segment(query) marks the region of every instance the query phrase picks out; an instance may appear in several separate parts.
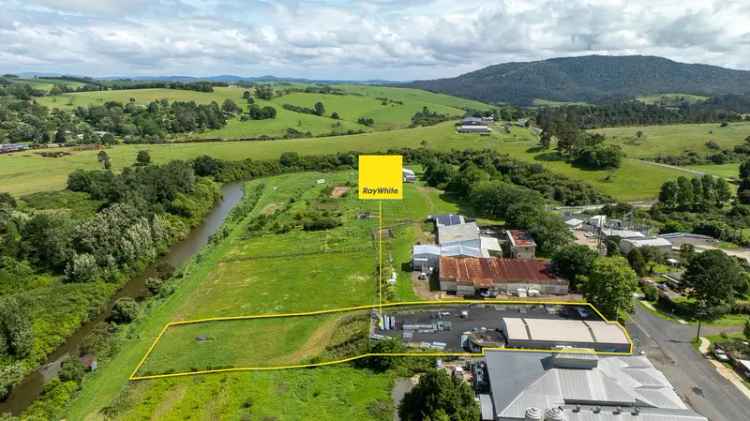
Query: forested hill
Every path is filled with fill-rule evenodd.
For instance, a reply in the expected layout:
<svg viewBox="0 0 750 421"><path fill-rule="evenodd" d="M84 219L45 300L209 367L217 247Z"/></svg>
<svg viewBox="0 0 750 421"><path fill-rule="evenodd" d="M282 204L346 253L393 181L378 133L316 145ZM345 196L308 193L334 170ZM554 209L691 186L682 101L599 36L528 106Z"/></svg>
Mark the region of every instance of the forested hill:
<svg viewBox="0 0 750 421"><path fill-rule="evenodd" d="M679 63L665 58L650 56L592 56L557 58L532 62L516 62L494 65L453 78L411 82L408 86L489 102L504 102L528 106L535 99L573 102L573 101L596 102L612 97L634 97L642 95L665 93L678 93L710 95L723 94L750 93L750 71L733 70L709 65Z"/></svg>

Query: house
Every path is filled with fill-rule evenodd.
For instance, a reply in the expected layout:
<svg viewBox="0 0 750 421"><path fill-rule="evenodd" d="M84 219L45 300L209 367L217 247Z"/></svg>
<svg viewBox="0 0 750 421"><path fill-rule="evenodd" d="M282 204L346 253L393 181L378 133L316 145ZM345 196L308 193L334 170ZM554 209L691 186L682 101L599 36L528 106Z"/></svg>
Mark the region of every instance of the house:
<svg viewBox="0 0 750 421"><path fill-rule="evenodd" d="M402 171L403 178L403 182L413 183L417 181L417 178L415 173L412 169L403 168Z"/></svg>
<svg viewBox="0 0 750 421"><path fill-rule="evenodd" d="M495 120L493 115L490 116L482 117L481 119L483 124L489 124L494 123Z"/></svg>
<svg viewBox="0 0 750 421"><path fill-rule="evenodd" d="M549 264L542 260L508 259L493 257L486 258L480 257L460 257L440 256L438 267L440 290L448 292L454 292L458 295L465 296L472 296L487 292L497 294L511 294L520 291L535 290L544 295L560 295L568 293L568 282L557 277L550 271Z"/></svg>
<svg viewBox="0 0 750 421"><path fill-rule="evenodd" d="M542 319L506 317L501 319L500 331L505 336L507 347L511 348L532 349L553 349L563 347L569 347L581 349L592 349L599 352L616 352L627 353L631 352L631 344L623 328L619 324L602 321L555 319Z"/></svg>
<svg viewBox="0 0 750 421"><path fill-rule="evenodd" d="M462 215L450 214L446 214L444 215L437 215L431 218L435 224L436 228L443 226L456 225L465 223L465 219Z"/></svg>
<svg viewBox="0 0 750 421"><path fill-rule="evenodd" d="M584 221L580 219L574 218L570 218L565 220L565 224L567 225L569 229L574 230L579 230L583 228Z"/></svg>
<svg viewBox="0 0 750 421"><path fill-rule="evenodd" d="M459 125L462 126L485 126L486 124L483 118L479 117L466 117L461 120L461 121Z"/></svg>
<svg viewBox="0 0 750 421"><path fill-rule="evenodd" d="M510 254L512 258L527 259L533 259L535 256L536 243L527 231L517 230L507 230L506 233L510 247Z"/></svg>
<svg viewBox="0 0 750 421"><path fill-rule="evenodd" d="M457 133L473 133L488 134L492 132L492 129L486 126L480 125L462 125L457 128Z"/></svg>
<svg viewBox="0 0 750 421"><path fill-rule="evenodd" d="M484 236L480 236L480 241L481 257L503 257L503 250L497 238L493 237Z"/></svg>
<svg viewBox="0 0 750 421"><path fill-rule="evenodd" d="M483 374L489 384L492 407L484 410L493 412L492 420L503 421L553 420L576 421L709 421L685 404L664 375L644 356L599 356L578 353L512 352L495 350L486 352Z"/></svg>
<svg viewBox="0 0 750 421"><path fill-rule="evenodd" d="M480 238L480 231L478 225L473 222L468 223L449 225L438 225L437 230L437 241L441 246L454 245L461 245L479 249L481 247Z"/></svg>
<svg viewBox="0 0 750 421"><path fill-rule="evenodd" d="M413 247L412 260L412 267L414 271L416 271L427 274L431 274L437 267L439 258L441 254L440 247L436 245L416 245Z"/></svg>
<svg viewBox="0 0 750 421"><path fill-rule="evenodd" d="M659 237L652 238L623 238L620 242L620 249L623 254L627 254L632 250L636 248L646 247L646 246L655 248L666 254L672 252L672 243L667 239Z"/></svg>

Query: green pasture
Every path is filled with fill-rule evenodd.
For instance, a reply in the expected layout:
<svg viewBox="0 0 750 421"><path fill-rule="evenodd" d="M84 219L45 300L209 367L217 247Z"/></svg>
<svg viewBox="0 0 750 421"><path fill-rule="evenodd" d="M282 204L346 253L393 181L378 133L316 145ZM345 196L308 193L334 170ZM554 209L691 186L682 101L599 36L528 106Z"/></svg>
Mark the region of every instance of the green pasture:
<svg viewBox="0 0 750 421"><path fill-rule="evenodd" d="M709 141L713 141L725 149L744 143L746 138L750 135L750 122L731 123L725 127L720 127L720 123L700 124L687 124L622 127L598 129L594 131L607 135L609 142L620 145L628 156L632 158L652 158L661 155L679 155L684 152L691 151L704 154L713 151L705 145ZM636 135L639 131L643 133L640 138Z"/></svg>
<svg viewBox="0 0 750 421"><path fill-rule="evenodd" d="M177 159L191 159L204 154L223 159L236 160L249 158L256 159L277 159L283 152L294 151L304 155L324 154L350 151L375 152L404 147L418 148L422 146L436 150L493 149L524 161L538 163L554 171L575 179L590 183L600 190L621 200L645 200L657 196L660 185L665 181L683 175L682 171L653 166L633 159L624 160L622 167L614 171L593 171L576 168L567 163L554 158L554 154L536 150L536 138L528 129L513 127L510 134L499 128L490 136L455 133L453 123L447 122L436 126L321 138L261 141L196 143L175 143L156 145L117 145L107 150L115 172L134 163L138 150L148 150L156 163L163 163ZM17 154L0 155L0 191L5 191L18 195L64 188L69 173L78 168L91 169L98 168L97 151L82 151L68 150L73 155L60 158L44 158L30 151Z"/></svg>
<svg viewBox="0 0 750 421"><path fill-rule="evenodd" d="M463 116L465 111L455 107L431 103L421 100L408 100L401 104L379 100L371 96L322 94L312 93L293 93L275 98L273 102L280 105L287 104L311 108L319 101L325 105L326 116L330 116L333 112L337 112L342 120L354 123L361 118L372 118L375 123L373 127L379 130L383 130L408 127L411 123L412 116L426 106L431 111L452 116L458 118Z"/></svg>
<svg viewBox="0 0 750 421"><path fill-rule="evenodd" d="M665 94L660 94L641 96L636 99L646 104L678 104L684 101L690 103L698 103L706 100L710 97L705 96L688 94L674 93L663 93Z"/></svg>
<svg viewBox="0 0 750 421"><path fill-rule="evenodd" d="M284 419L297 419L315 411L317 419L337 419L344 413L359 419L380 419L372 407L389 396L392 374L376 374L343 366L322 369L261 373L244 373L128 383L127 379L163 326L168 322L206 316L306 311L375 302L377 257L372 229L377 228L377 202L358 202L353 191L338 199L344 225L332 230L317 232L292 231L285 234L253 236L246 227L254 218L281 210L277 217L286 222L297 209L309 201L320 200L322 191L334 185L343 185L357 176L353 170L335 173L300 173L256 180L247 184L248 190L262 184L263 192L255 207L233 226L228 238L211 248L188 266L176 292L165 300L157 302L147 316L131 325L133 331L114 358L87 380L79 397L68 411L69 419L103 420L102 409L113 419L153 418L178 419L188 413L199 418L237 418L248 412L242 404L247 399L258 405L252 414L271 414ZM253 357L253 352L287 361L314 356L323 352L328 338L336 337L337 326L331 323L318 327L285 323L268 325L269 335L280 334L278 340L220 323L171 332L142 371L175 370L184 366L231 365ZM422 220L428 212L456 211L457 206L443 200L441 192L419 185L406 185L405 201L384 201L384 224L403 228L394 228L395 236L385 243L385 257L394 256L394 265L399 267L411 257L405 251L421 233ZM399 273L396 299L413 300L410 281ZM361 256L327 253L334 250L362 244L373 250ZM298 250L319 252L315 259L268 257ZM195 400L219 391L222 396L188 412ZM197 345L196 336L208 336L194 355L186 345ZM267 406L268 393L284 399L284 403L276 402ZM362 219L353 216L370 212L370 218ZM290 391L299 383L303 383L302 390ZM357 276L347 276L341 266ZM221 353L214 347L223 343Z"/></svg>
<svg viewBox="0 0 750 421"><path fill-rule="evenodd" d="M739 163L727 163L729 164L709 165L699 165L687 166L686 168L721 177L728 178L739 178Z"/></svg>

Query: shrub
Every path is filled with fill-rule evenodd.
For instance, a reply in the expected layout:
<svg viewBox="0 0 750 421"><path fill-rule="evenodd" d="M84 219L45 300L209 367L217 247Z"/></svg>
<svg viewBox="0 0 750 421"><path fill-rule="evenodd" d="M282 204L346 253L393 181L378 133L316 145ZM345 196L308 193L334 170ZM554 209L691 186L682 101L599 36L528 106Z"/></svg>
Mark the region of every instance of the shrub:
<svg viewBox="0 0 750 421"><path fill-rule="evenodd" d="M117 323L129 323L137 318L139 311L139 305L132 297L123 297L116 300L113 307L111 317L112 320Z"/></svg>

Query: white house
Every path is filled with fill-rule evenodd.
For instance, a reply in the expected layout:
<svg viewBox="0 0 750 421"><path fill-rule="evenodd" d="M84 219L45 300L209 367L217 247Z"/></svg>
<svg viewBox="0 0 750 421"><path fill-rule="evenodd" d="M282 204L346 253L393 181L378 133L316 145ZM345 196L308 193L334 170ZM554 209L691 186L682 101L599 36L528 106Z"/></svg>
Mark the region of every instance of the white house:
<svg viewBox="0 0 750 421"><path fill-rule="evenodd" d="M404 168L402 169L403 181L403 182L412 183L416 182L417 178L414 171L410 169Z"/></svg>
<svg viewBox="0 0 750 421"><path fill-rule="evenodd" d="M659 237L647 238L642 239L634 238L625 238L620 241L620 248L624 255L636 248L646 247L646 246L655 248L665 253L668 253L672 251L672 243L667 239Z"/></svg>

